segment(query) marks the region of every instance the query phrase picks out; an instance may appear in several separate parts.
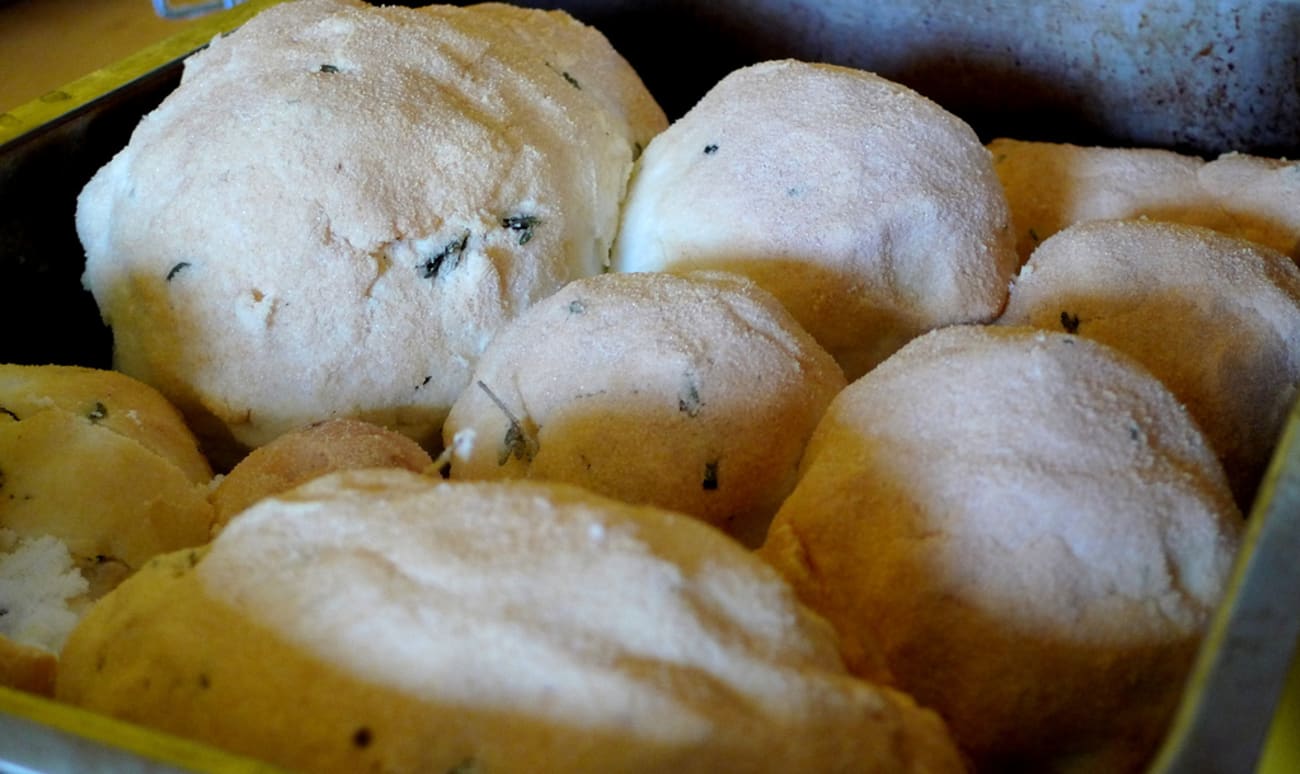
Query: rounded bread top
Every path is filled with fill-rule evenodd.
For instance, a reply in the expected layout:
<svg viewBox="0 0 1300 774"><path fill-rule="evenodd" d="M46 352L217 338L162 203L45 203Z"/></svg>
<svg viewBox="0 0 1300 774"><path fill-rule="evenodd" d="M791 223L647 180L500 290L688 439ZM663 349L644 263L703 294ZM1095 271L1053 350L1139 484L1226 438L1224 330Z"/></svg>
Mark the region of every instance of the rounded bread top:
<svg viewBox="0 0 1300 774"><path fill-rule="evenodd" d="M577 484L618 499L679 510L740 533L763 530L792 485L803 447L825 408L846 381L835 362L771 295L741 277L715 271L679 275L663 273L609 274L574 281L505 327L479 360L472 385L455 403L444 429L444 441L452 450L451 477L474 479L524 477Z"/></svg>
<svg viewBox="0 0 1300 774"><path fill-rule="evenodd" d="M1019 763L1038 770L1054 759L1101 755L1101 772L1120 758L1144 759L1168 722L1205 624L1219 603L1243 526L1216 456L1172 394L1136 362L1108 347L1078 336L1020 327L953 326L916 339L836 397L809 444L801 479L775 519L761 553L792 581L803 600L835 625L849 654L878 648L898 685L948 719L958 743L984 765Z"/></svg>
<svg viewBox="0 0 1300 774"><path fill-rule="evenodd" d="M116 366L158 387L182 408L204 435L228 433L243 446L258 446L291 428L332 416L353 416L397 428L418 440L431 440L486 342L501 323L573 278L601 271L617 226L618 209L639 140L665 122L628 66L595 31L582 34L564 14L447 7L421 10L370 6L357 0L301 0L272 7L188 60L181 86L138 125L128 146L97 174L79 196L76 224L87 253L86 281L114 333ZM550 43L578 46L577 50L554 51Z"/></svg>
<svg viewBox="0 0 1300 774"><path fill-rule="evenodd" d="M961 765L936 718L898 694L849 678L840 664L829 627L800 607L774 572L721 534L681 515L618 504L576 488L517 482L493 484L445 483L395 469L338 472L253 506L219 535L208 550L168 557L97 606L70 639L56 686L59 698L131 718L292 767L321 771L445 771L470 762L492 771L790 771L961 771Z"/></svg>
<svg viewBox="0 0 1300 774"><path fill-rule="evenodd" d="M833 65L781 60L744 67L725 76L689 111L653 140L635 168L614 253L615 270L710 268L744 273L778 297L854 379L914 335L941 324L990 320L1002 309L1008 281L1017 264L1005 197L987 152L972 129L957 117L912 90L869 72Z"/></svg>
<svg viewBox="0 0 1300 774"><path fill-rule="evenodd" d="M159 392L143 382L113 370L54 364L40 365L2 364L0 368L0 419L21 420L38 412L57 410L83 419L138 443L179 469L191 483L205 485L212 479L212 471L195 438L178 410Z"/></svg>
<svg viewBox="0 0 1300 774"><path fill-rule="evenodd" d="M1196 226L1137 219L1092 221L1071 226L1041 243L1015 280L1001 323L1070 331L1104 343L1132 357L1158 377L1183 402L1221 458L1240 506L1248 509L1295 398L1300 378L1300 270L1288 256L1261 245Z"/></svg>
<svg viewBox="0 0 1300 774"><path fill-rule="evenodd" d="M335 419L323 421L291 431L252 451L217 482L209 497L214 509L214 531L219 530L234 517L259 500L292 488L324 474L340 470L374 467L394 467L422 473L433 467L434 462L424 449L406 436L379 426L357 420Z"/></svg>

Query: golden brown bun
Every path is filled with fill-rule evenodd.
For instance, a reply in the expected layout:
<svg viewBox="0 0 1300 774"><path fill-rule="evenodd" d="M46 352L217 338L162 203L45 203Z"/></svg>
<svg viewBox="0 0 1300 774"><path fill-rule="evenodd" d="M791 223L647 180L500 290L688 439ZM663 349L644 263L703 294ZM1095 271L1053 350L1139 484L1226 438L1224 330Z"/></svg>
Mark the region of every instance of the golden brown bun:
<svg viewBox="0 0 1300 774"><path fill-rule="evenodd" d="M151 388L116 372L61 366L0 366L0 459L4 459L0 512L0 525L22 537L52 536L63 542L93 583L97 574L122 565L135 569L156 554L206 542L213 514L206 498L211 472L197 450L197 442L175 409ZM106 572L113 577L112 585L124 573Z"/></svg>
<svg viewBox="0 0 1300 774"><path fill-rule="evenodd" d="M235 516L262 498L279 493L324 474L335 471L371 467L397 467L420 473L429 469L434 462L424 449L404 435L364 421L345 419L325 420L288 433L266 445L254 450L221 479L210 496L214 511L214 531L220 529Z"/></svg>
<svg viewBox="0 0 1300 774"><path fill-rule="evenodd" d="M44 649L18 643L0 633L0 685L40 695L53 696L58 659L56 655Z"/></svg>
<svg viewBox="0 0 1300 774"><path fill-rule="evenodd" d="M192 483L205 484L213 478L211 468L178 410L153 387L116 371L65 365L26 365L0 364L0 409L14 419L53 409L84 418L97 426L131 439L179 468Z"/></svg>
<svg viewBox="0 0 1300 774"><path fill-rule="evenodd" d="M877 642L899 687L945 716L959 744L990 771L1138 771L1165 729L1204 627L1219 599L1238 542L1241 522L1215 454L1170 393L1141 367L1118 353L1081 337L1024 328L960 326L925 334L848 388L832 404L809 445L801 480L775 519L761 554L792 580L802 600L832 621L848 646Z"/></svg>
<svg viewBox="0 0 1300 774"><path fill-rule="evenodd" d="M617 503L573 487L520 482L478 483L438 482L406 471L369 469L331 474L255 505L229 524L207 549L171 554L156 561L94 607L68 641L55 695L63 700L304 771L440 772L471 769L495 772L960 772L963 765L937 717L898 693L856 680L843 670L829 626L800 606L776 573L723 534L685 516Z"/></svg>
<svg viewBox="0 0 1300 774"><path fill-rule="evenodd" d="M738 275L698 271L680 276L660 273L611 274L575 281L534 307L501 332L483 354L471 386L454 405L444 430L444 442L452 450L450 476L465 479L531 478L575 484L626 502L655 505L699 517L756 546L784 497L790 492L802 450L824 409L846 382L837 364L772 296Z"/></svg>

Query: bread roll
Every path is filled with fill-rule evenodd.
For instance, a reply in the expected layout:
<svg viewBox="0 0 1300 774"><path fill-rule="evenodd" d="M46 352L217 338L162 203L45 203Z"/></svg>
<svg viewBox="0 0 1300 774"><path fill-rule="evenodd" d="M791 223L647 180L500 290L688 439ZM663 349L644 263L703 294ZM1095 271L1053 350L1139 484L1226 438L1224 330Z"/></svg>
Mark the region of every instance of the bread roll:
<svg viewBox="0 0 1300 774"><path fill-rule="evenodd" d="M372 6L358 0L301 0L273 6L187 60L181 85L138 125L128 145L87 184L78 199L77 230L87 254L85 281L113 332L116 367L157 387L184 411L223 470L245 451L309 422L340 415L369 420L435 446L442 420L498 325L575 277L598 273L606 263L635 150L667 122L628 65L598 32L559 12L432 6L421 9Z"/></svg>
<svg viewBox="0 0 1300 774"><path fill-rule="evenodd" d="M107 564L136 568L156 554L206 542L212 516L206 497L211 475L192 435L176 410L153 389L117 372L68 366L1 365L0 370L0 458L3 462L3 477L0 481L0 526L26 539L49 535L63 541L83 570L104 570Z"/></svg>
<svg viewBox="0 0 1300 774"><path fill-rule="evenodd" d="M1037 245L1067 226L1092 220L1145 218L1205 227L1262 244L1297 258L1300 253L1300 163L1237 153L1225 154L1212 161L1163 149L1095 147L999 138L988 144L995 160L995 170L1004 187L1016 228L1017 252L1026 261Z"/></svg>
<svg viewBox="0 0 1300 774"><path fill-rule="evenodd" d="M658 510L625 506L572 487L517 482L480 484L436 482L403 470L369 470L334 473L253 506L224 529L208 549L162 557L95 606L70 639L56 686L59 699L194 738L300 771L707 772L962 771L961 761L937 718L900 694L856 680L843 671L829 626L797 604L788 586L744 548L692 519Z"/></svg>
<svg viewBox="0 0 1300 774"><path fill-rule="evenodd" d="M213 476L210 465L201 452L194 436L175 407L155 389L131 377L112 370L63 365L30 365L0 364L0 413L12 421L53 409L87 420L96 426L132 440L179 468L188 480L196 484L207 484Z"/></svg>
<svg viewBox="0 0 1300 774"><path fill-rule="evenodd" d="M474 384L455 402L443 434L452 451L450 477L466 479L530 478L574 483L617 499L681 511L721 527L752 545L760 544L768 523L791 488L803 447L826 406L846 382L837 364L769 293L733 274L698 272L681 276L653 273L605 275L574 281L506 327L486 350L475 371Z"/></svg>
<svg viewBox="0 0 1300 774"><path fill-rule="evenodd" d="M260 499L285 491L312 479L333 471L373 467L397 467L419 473L432 468L434 462L419 444L401 434L373 424L356 420L336 419L320 422L292 431L253 451L218 482L210 497L214 510L214 530L219 530L235 516Z"/></svg>
<svg viewBox="0 0 1300 774"><path fill-rule="evenodd" d="M614 254L614 268L621 271L723 269L746 275L775 295L838 361L851 381L920 332L945 324L991 320L1002 310L1008 281L1017 264L1006 201L988 153L969 126L920 94L868 72L838 66L775 60L742 68L729 74L647 148L634 173Z"/></svg>
<svg viewBox="0 0 1300 774"><path fill-rule="evenodd" d="M1242 523L1215 455L1171 394L1139 365L1109 348L1080 337L1025 328L957 325L917 339L836 397L810 442L801 479L775 519L761 554L793 582L802 600L833 622L850 652L875 643L900 687L945 716L958 742L986 771L1140 771L1165 730L1204 628L1219 599L1238 543Z"/></svg>
<svg viewBox="0 0 1300 774"><path fill-rule="evenodd" d="M207 541L213 511L206 498L212 474L178 411L153 389L121 374L89 368L0 364L0 684L46 693L51 689L56 655L87 604L106 593L154 555Z"/></svg>
<svg viewBox="0 0 1300 774"><path fill-rule="evenodd" d="M1300 377L1300 271L1290 258L1266 247L1203 228L1179 224L1132 220L1087 222L1070 227L1045 240L1021 271L1012 288L1008 306L1000 323L1074 332L1125 352L1148 368L1183 402L1222 460L1239 506L1249 509L1296 396Z"/></svg>

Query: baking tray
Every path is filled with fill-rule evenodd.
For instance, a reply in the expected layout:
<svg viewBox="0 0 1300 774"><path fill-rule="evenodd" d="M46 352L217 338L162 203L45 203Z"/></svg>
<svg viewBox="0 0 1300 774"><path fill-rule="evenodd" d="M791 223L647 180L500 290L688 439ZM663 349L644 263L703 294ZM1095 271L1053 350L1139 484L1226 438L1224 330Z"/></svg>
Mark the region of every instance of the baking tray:
<svg viewBox="0 0 1300 774"><path fill-rule="evenodd" d="M636 68L671 118L678 117L729 70L752 62L786 56L866 68L911 86L965 118L985 140L1000 136L1094 144L1161 147L1208 156L1233 150L1294 158L1300 155L1300 2L1218 4L1195 0L1154 5L1137 2L966 2L938 0L902 4L797 0L638 1L521 2L566 11L601 29ZM0 362L110 366L111 338L80 279L83 255L72 224L77 193L93 173L125 145L136 122L178 84L183 58L278 0L253 0L191 26L185 32L0 116ZM1167 739L1149 771L1170 774L1188 772L1300 773L1300 443L1300 413L1293 411L1255 504L1228 593L1210 628ZM0 687L0 772L166 771L263 772L270 766Z"/></svg>

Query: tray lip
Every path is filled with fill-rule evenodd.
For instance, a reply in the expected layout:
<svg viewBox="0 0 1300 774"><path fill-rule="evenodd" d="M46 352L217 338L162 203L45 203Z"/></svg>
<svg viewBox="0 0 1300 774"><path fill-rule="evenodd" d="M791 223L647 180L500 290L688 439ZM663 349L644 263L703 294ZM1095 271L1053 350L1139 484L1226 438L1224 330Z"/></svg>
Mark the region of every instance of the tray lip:
<svg viewBox="0 0 1300 774"><path fill-rule="evenodd" d="M179 64L190 55L206 46L215 38L233 30L261 11L285 0L248 0L230 9L200 20L184 30L124 58L0 114L0 155L9 145L21 142L25 137L59 124L132 83Z"/></svg>
<svg viewBox="0 0 1300 774"><path fill-rule="evenodd" d="M268 763L240 756L203 743L172 735L127 721L0 685L0 742L13 733L21 741L19 755L7 749L0 752L0 763L12 763L25 767L19 770L35 772L77 771L77 764L108 764L112 761L131 761L133 770L145 772L221 772L225 774L275 774L283 770Z"/></svg>
<svg viewBox="0 0 1300 774"><path fill-rule="evenodd" d="M1266 758L1272 733L1282 733L1276 722L1283 702L1288 700L1288 674L1300 668L1300 596L1277 595L1277 586L1300 588L1300 566L1294 560L1300 553L1300 404L1297 400L1289 412L1248 518L1229 581L1206 629L1176 714L1166 731L1160 751L1148 766L1147 774L1174 774L1211 768L1216 771L1254 771Z"/></svg>

